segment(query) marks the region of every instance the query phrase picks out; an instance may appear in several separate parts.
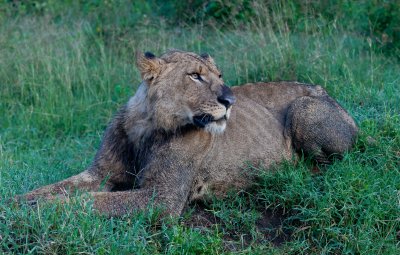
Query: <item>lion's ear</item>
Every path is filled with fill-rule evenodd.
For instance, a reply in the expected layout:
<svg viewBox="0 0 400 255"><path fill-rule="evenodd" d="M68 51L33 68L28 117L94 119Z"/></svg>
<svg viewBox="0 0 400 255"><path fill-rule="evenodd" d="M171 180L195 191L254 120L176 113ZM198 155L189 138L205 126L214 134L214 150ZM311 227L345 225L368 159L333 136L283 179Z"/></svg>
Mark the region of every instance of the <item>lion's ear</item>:
<svg viewBox="0 0 400 255"><path fill-rule="evenodd" d="M144 53L137 51L135 55L136 55L136 64L141 74L142 79L149 82L151 81L159 75L162 69L162 66L164 62L162 59L158 58L153 54L150 52L146 52Z"/></svg>

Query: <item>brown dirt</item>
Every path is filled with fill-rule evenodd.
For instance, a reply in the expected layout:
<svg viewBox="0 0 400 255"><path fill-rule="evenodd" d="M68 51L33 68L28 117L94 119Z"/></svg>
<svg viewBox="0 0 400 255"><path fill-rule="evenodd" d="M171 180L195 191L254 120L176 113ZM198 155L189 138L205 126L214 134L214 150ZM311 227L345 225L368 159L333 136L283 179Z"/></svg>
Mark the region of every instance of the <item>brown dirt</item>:
<svg viewBox="0 0 400 255"><path fill-rule="evenodd" d="M260 211L261 217L256 222L257 231L263 235L263 240L253 240L256 242L266 241L277 247L290 240L291 233L283 228L283 222L287 216L282 211L276 210L265 209ZM224 223L216 216L202 203L196 203L190 206L192 213L183 223L189 227L201 229L210 229L217 226L224 230ZM247 246L253 241L251 237L250 233L243 235L239 238L237 234L226 231L224 235L224 244L226 249L232 251L237 250L238 242L239 242L241 246Z"/></svg>

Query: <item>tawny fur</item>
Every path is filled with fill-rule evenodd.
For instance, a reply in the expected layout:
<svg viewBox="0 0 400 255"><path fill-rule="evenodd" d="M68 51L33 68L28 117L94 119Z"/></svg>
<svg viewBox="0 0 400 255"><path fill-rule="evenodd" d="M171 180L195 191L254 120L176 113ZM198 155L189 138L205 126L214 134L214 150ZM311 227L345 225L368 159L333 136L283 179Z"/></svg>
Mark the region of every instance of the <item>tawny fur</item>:
<svg viewBox="0 0 400 255"><path fill-rule="evenodd" d="M193 53L174 50L169 52L158 58L151 54L137 54L137 66L141 73L143 81L136 93L114 118L107 129L101 145L91 166L84 172L58 183L42 187L20 197L31 202L41 198L48 199L61 198L77 189L90 192L94 200L94 208L102 213L112 216L118 216L131 212L144 209L151 203L163 207L168 214L179 216L187 203L197 199L203 199L208 192L223 196L231 188L241 189L248 187L252 181L251 175L246 172L246 164L261 165L266 169L284 160L290 160L299 152L303 152L321 163L329 163L334 155L339 157L352 146L358 130L353 120L339 104L329 96L322 87L292 82L257 83L243 85L229 89L224 84L219 70L210 56L206 55L199 56Z"/></svg>

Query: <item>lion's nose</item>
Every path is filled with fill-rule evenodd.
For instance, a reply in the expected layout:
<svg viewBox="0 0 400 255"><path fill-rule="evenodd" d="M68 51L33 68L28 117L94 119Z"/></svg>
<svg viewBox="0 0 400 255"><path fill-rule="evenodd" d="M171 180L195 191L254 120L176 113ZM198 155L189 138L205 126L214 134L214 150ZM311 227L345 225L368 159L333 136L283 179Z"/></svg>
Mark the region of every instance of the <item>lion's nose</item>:
<svg viewBox="0 0 400 255"><path fill-rule="evenodd" d="M225 106L227 108L228 108L233 104L235 103L236 99L232 92L230 88L225 85L223 85L222 90L222 95L217 98L218 102Z"/></svg>
<svg viewBox="0 0 400 255"><path fill-rule="evenodd" d="M227 108L228 108L234 103L236 99L233 97L227 97L221 96L217 98L218 102L225 106Z"/></svg>

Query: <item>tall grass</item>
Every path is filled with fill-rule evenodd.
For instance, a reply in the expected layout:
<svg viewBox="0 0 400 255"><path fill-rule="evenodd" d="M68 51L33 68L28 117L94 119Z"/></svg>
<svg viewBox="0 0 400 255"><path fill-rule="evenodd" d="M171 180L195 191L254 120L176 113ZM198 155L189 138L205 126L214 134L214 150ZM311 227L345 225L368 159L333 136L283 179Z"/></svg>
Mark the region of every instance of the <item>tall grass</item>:
<svg viewBox="0 0 400 255"><path fill-rule="evenodd" d="M198 23L171 27L163 22L144 18L140 23L113 30L84 16L66 13L56 17L45 15L4 16L1 20L0 35L0 251L7 253L55 253L70 254L81 252L100 254L213 253L237 252L242 253L311 254L396 254L399 248L400 214L399 194L400 190L400 85L400 65L396 56L385 55L374 49L370 37L346 28L340 20L330 20L308 16L296 19L299 23L294 26L288 26L288 17L296 16L296 8L284 1L267 6L261 2L256 2L252 17L245 23L234 23L221 31L220 27ZM191 228L177 220L160 220L157 213L132 215L119 219L108 219L92 214L89 202L77 201L69 205L49 205L42 207L9 206L4 200L9 197L64 178L79 172L90 163L105 127L115 111L132 95L140 82L140 78L134 66L133 52L138 49L160 54L171 48L210 53L223 72L227 84L234 86L253 81L294 80L321 85L347 109L360 125L360 134L355 150L347 155L344 160L325 168L320 175L311 175L307 161L281 166L277 171L261 173L255 188L247 193L236 194L229 199L208 204L209 211L220 223L208 228ZM281 231L292 232L290 241L279 247L273 247L256 225L265 207L286 213Z"/></svg>

